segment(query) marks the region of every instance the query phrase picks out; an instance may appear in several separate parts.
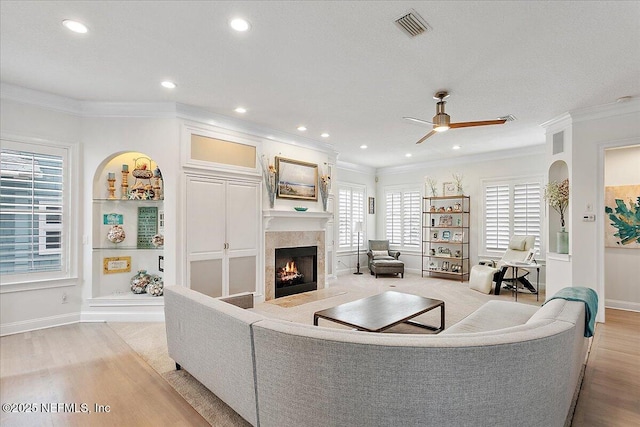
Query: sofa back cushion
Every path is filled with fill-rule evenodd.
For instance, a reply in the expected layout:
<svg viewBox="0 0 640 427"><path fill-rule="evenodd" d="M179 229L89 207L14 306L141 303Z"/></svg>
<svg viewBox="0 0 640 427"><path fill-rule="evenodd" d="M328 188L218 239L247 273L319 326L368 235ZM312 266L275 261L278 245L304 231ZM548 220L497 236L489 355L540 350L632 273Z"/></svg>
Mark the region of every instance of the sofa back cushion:
<svg viewBox="0 0 640 427"><path fill-rule="evenodd" d="M199 381L253 425L257 425L256 398L253 368L253 350L251 334L251 324L263 319L263 316L181 286L171 286L164 289L165 311L165 319L169 356Z"/></svg>
<svg viewBox="0 0 640 427"><path fill-rule="evenodd" d="M564 322L548 321L541 326L521 325L522 331L509 334L488 332L466 337L460 336L379 334L318 327L274 320L253 323L260 427L303 425L307 427L334 425L388 426L393 425L477 425L479 419L488 425L517 425L522 426L563 425L568 411L576 383L570 384L573 360L570 354L574 337L572 325ZM516 369L505 369L504 361L527 361Z"/></svg>

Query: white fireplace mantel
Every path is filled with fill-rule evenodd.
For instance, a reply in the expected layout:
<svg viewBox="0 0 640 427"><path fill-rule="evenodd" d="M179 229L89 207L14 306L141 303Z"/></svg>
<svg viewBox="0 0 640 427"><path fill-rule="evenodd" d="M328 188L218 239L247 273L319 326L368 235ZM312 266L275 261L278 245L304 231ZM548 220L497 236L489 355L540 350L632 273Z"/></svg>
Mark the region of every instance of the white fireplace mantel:
<svg viewBox="0 0 640 427"><path fill-rule="evenodd" d="M326 224L331 218L332 214L328 212L320 212L310 211L300 212L298 211L278 210L271 209L263 211L263 225L265 231L302 231L325 230Z"/></svg>

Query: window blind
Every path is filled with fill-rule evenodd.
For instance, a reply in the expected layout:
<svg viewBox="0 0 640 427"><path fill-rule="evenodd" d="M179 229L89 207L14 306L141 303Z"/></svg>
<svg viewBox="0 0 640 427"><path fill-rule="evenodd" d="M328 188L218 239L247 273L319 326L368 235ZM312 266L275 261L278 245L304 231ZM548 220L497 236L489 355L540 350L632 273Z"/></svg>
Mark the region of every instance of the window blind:
<svg viewBox="0 0 640 427"><path fill-rule="evenodd" d="M496 251L503 251L508 248L508 244L512 235L532 235L536 236L534 248L542 252L541 232L542 190L541 181L535 181L523 182L516 179L505 183L485 185L484 192L484 240L485 250Z"/></svg>
<svg viewBox="0 0 640 427"><path fill-rule="evenodd" d="M2 149L0 153L0 274L20 274L40 272L63 271L63 253L64 245L63 224L65 220L64 201L64 156L33 152Z"/></svg>
<svg viewBox="0 0 640 427"><path fill-rule="evenodd" d="M534 249L540 250L541 220L541 187L540 183L525 183L523 184L515 184L514 189L513 228L514 234L523 235L535 235L536 237Z"/></svg>
<svg viewBox="0 0 640 427"><path fill-rule="evenodd" d="M358 234L355 230L355 222L362 221L364 226L364 188L348 186L341 186L338 190L338 244L340 249L356 249L358 245L362 246L364 239L364 233L360 233L360 241L358 241Z"/></svg>
<svg viewBox="0 0 640 427"><path fill-rule="evenodd" d="M509 185L490 185L485 188L485 248L491 250L507 250L511 234L510 227Z"/></svg>
<svg viewBox="0 0 640 427"><path fill-rule="evenodd" d="M421 195L419 191L414 191L390 190L385 193L386 210L385 227L386 237L392 245L417 248L421 246Z"/></svg>

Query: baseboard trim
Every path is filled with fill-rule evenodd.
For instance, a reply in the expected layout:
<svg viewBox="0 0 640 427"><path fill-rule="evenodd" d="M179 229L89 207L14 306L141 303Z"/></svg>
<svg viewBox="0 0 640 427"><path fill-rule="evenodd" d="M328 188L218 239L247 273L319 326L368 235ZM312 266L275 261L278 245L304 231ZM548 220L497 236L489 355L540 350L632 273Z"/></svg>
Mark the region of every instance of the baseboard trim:
<svg viewBox="0 0 640 427"><path fill-rule="evenodd" d="M10 335L43 329L81 322L81 316L79 312L77 313L73 313L46 317L22 321L12 322L0 325L0 336Z"/></svg>
<svg viewBox="0 0 640 427"><path fill-rule="evenodd" d="M151 311L132 311L128 310L126 311L98 311L82 312L80 316L80 321L83 322L164 322L164 310L155 312Z"/></svg>
<svg viewBox="0 0 640 427"><path fill-rule="evenodd" d="M605 299L605 307L608 308L624 310L629 311L640 312L640 303L619 300Z"/></svg>

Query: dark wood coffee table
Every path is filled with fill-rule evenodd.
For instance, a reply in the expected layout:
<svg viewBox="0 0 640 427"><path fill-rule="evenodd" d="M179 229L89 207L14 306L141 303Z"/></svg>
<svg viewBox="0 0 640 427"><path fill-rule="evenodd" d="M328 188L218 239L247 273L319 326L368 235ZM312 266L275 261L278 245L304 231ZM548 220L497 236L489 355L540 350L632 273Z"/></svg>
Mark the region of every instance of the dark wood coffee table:
<svg viewBox="0 0 640 427"><path fill-rule="evenodd" d="M380 332L401 323L407 323L437 332L444 330L445 322L445 310L444 301L392 291L388 291L376 295L340 305L314 313L314 325L318 325L319 318L328 320L364 331L375 332ZM419 315L434 309L440 306L440 326L436 327L409 320Z"/></svg>

